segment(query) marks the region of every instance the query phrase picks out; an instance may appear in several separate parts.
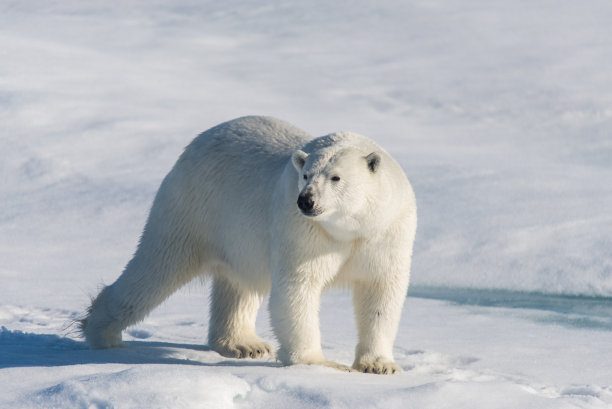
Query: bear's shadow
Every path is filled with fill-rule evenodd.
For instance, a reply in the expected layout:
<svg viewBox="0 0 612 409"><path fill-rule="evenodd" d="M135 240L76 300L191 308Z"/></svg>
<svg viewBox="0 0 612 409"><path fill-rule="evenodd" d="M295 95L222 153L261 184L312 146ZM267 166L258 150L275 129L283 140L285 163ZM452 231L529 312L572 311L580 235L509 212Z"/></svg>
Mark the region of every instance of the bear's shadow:
<svg viewBox="0 0 612 409"><path fill-rule="evenodd" d="M150 364L189 365L213 367L218 366L231 366L244 367L248 366L265 367L276 367L281 365L269 359L251 360L242 360L225 358L215 353L206 345L185 344L145 341L133 341L125 342L126 347L103 350L92 350L83 342L51 334L35 334L18 331L11 331L3 326L0 330L0 368L30 367L37 366L47 367L92 364L106 364L110 363L125 364ZM204 362L198 359L202 358L209 361L219 358L214 362ZM202 353L206 354L198 357Z"/></svg>

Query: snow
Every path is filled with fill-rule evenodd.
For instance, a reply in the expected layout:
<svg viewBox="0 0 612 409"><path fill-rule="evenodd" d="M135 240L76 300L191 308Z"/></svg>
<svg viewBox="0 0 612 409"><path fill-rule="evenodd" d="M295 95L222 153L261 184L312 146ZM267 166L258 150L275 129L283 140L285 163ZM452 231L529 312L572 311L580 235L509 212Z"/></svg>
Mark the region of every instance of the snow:
<svg viewBox="0 0 612 409"><path fill-rule="evenodd" d="M540 307L522 308L518 300L508 300L504 307L472 305L476 294L470 294L471 299L448 301L427 299L425 294L408 298L394 352L396 360L403 370L400 375L388 376L338 372L330 368L302 366L280 367L272 358L250 361L223 358L203 344L206 322L200 318L207 309L202 288L174 297L143 323L126 333L127 348L98 351L89 350L82 342L55 335L62 332L61 321L74 318L71 312L51 309L36 311L4 306L1 312L13 328L0 331L0 383L3 387L0 407L45 407L190 408L211 407L264 408L308 408L319 407L342 408L433 408L456 407L485 408L585 408L608 407L612 402L612 386L610 382L610 364L612 320L608 300L590 300L603 309L599 317L588 311L567 313L551 311L545 297L534 300ZM323 348L328 358L346 364L351 364L356 337L353 319L348 319L351 303L350 294L334 291L324 297L322 308ZM272 339L265 308L258 318L258 331L268 339ZM575 303L558 300L552 307L558 310ZM583 323L600 319L600 326L593 328Z"/></svg>
<svg viewBox="0 0 612 409"><path fill-rule="evenodd" d="M609 2L535 1L412 1L300 2L231 0L223 2L129 0L116 4L100 1L4 1L0 3L0 362L0 407L154 407L507 408L612 407L612 214L612 85L612 34ZM206 285L193 284L180 291L141 324L126 331L129 348L107 351L89 351L68 325L81 314L100 284L113 282L133 252L155 191L185 145L200 132L223 121L247 114L272 115L289 121L313 135L348 129L374 138L398 159L415 187L420 214L411 285L396 342L395 358L405 372L396 376L374 376L313 367L279 368L273 358L249 362L224 359L205 346L208 313ZM356 337L349 294L332 292L324 297L321 312L324 351L329 359L351 364ZM264 307L258 320L259 335L274 343Z"/></svg>

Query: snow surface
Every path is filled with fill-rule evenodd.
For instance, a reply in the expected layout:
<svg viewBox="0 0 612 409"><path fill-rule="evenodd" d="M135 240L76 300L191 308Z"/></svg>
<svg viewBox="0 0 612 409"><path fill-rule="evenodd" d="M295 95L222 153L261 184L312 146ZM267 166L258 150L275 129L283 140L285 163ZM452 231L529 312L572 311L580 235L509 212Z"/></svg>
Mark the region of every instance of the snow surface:
<svg viewBox="0 0 612 409"><path fill-rule="evenodd" d="M0 408L8 407L143 407L514 408L612 407L612 48L611 3L606 1L381 1L287 2L278 0L206 2L191 0L62 1L0 0ZM394 377L347 373L314 367L279 368L273 359L246 362L225 359L206 348L207 285L193 284L174 296L141 324L127 331L128 349L90 352L66 326L82 312L100 284L114 281L133 252L156 188L185 145L200 132L223 121L247 114L272 115L289 121L313 135L349 129L375 139L399 160L415 187L420 214L411 286L394 352L403 373ZM350 365L356 340L349 293L332 293L324 297L320 319L327 358ZM260 335L273 342L264 307L258 321Z"/></svg>

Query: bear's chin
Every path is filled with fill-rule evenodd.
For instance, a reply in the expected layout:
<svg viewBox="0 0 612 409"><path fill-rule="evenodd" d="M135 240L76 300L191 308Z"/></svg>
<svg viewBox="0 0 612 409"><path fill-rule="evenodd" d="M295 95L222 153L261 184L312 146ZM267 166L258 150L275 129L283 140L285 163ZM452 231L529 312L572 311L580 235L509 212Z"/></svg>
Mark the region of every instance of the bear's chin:
<svg viewBox="0 0 612 409"><path fill-rule="evenodd" d="M316 216L308 218L314 222L315 222L331 236L337 240L345 242L355 240L361 236L361 230L359 222L350 216L331 211L326 212L322 212Z"/></svg>

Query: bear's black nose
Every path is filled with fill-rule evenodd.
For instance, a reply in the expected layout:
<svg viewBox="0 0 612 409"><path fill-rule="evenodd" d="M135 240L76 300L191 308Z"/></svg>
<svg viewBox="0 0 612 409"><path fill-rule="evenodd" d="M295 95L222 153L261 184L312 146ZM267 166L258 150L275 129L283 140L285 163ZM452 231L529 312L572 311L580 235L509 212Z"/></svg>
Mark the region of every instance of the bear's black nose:
<svg viewBox="0 0 612 409"><path fill-rule="evenodd" d="M312 194L310 193L303 193L298 196L297 204L299 208L303 213L307 214L312 212L314 206L314 202L312 198Z"/></svg>

